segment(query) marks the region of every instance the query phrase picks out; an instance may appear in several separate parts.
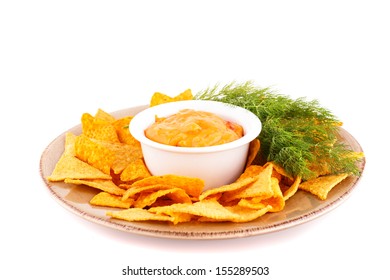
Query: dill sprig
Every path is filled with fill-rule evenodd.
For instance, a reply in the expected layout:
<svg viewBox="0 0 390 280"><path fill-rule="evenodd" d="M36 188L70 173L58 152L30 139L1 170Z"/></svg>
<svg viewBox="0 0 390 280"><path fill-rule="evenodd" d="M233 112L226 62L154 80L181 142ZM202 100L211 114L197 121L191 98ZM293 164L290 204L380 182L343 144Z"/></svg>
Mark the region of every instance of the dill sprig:
<svg viewBox="0 0 390 280"><path fill-rule="evenodd" d="M304 98L293 99L287 96L276 93L269 88L261 88L249 81L244 83L231 83L223 86L217 85L208 88L196 94L194 99L205 100L214 100L239 106L249 110L259 117L263 126L261 133L258 137L261 142L260 158L266 161L272 161L282 166L292 176L299 176L306 180L324 172L332 174L344 173L359 174L359 169L357 165L358 158L353 151L338 139L338 130L341 123L329 110L321 106L317 100L308 101Z"/></svg>

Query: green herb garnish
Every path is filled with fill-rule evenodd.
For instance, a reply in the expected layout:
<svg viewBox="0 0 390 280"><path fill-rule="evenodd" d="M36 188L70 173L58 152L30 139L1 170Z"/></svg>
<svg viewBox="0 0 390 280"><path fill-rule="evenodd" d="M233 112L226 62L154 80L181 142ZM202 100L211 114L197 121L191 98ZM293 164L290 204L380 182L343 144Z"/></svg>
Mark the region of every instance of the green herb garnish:
<svg viewBox="0 0 390 280"><path fill-rule="evenodd" d="M205 100L214 100L239 106L249 110L259 117L262 123L263 127L259 137L261 144L260 158L266 161L272 161L281 166L292 176L300 176L304 180L326 173L332 174L347 173L358 175L359 171L357 163L361 157L338 139L338 133L341 122L327 109L320 106L318 100L308 101L304 98L293 99L287 96L275 93L269 88L262 88L255 86L252 82L238 83L234 82L224 86L215 85L197 93L194 99Z"/></svg>

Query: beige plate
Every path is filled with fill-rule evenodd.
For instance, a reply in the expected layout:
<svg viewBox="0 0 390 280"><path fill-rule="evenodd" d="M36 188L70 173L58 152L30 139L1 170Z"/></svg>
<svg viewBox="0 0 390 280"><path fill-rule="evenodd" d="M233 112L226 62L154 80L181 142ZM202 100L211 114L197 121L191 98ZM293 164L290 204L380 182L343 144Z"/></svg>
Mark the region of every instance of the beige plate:
<svg viewBox="0 0 390 280"><path fill-rule="evenodd" d="M326 201L322 201L307 192L300 191L287 201L284 210L276 213L269 213L254 221L246 223L185 223L174 225L162 222L128 222L110 218L105 214L108 208L90 206L89 201L98 191L91 188L69 184L48 182L45 178L50 175L64 148L65 132L50 143L41 156L40 167L41 175L49 191L58 202L67 209L85 219L108 227L127 232L137 234L158 237L181 239L222 239L243 237L273 232L289 228L311 220L324 214L341 204L352 192L360 178L353 176L347 178L330 192ZM340 134L342 140L357 152L361 152L362 148L356 140L342 128ZM134 115L148 106L139 106L111 113L118 118L130 115ZM69 130L77 135L81 133L81 124ZM360 167L363 172L365 159Z"/></svg>

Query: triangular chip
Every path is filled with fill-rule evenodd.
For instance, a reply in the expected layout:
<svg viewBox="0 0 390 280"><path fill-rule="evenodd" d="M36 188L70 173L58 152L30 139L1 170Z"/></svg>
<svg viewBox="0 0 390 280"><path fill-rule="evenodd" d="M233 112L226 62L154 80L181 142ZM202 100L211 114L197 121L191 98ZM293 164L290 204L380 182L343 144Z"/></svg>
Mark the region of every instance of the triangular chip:
<svg viewBox="0 0 390 280"><path fill-rule="evenodd" d="M184 190L191 196L198 197L202 191L204 187L204 182L202 179L183 176L168 174L167 175L157 176L151 176L144 179L138 181L132 184L133 187L142 187L152 185L157 185L159 184L164 185L168 185L174 187L180 188Z"/></svg>
<svg viewBox="0 0 390 280"><path fill-rule="evenodd" d="M241 179L243 180L236 181L230 184L215 188L206 190L206 191L202 193L199 197L200 200L203 200L210 196L213 196L217 194L222 193L240 190L241 189L246 187L252 183L256 180L256 177L250 177L246 178Z"/></svg>
<svg viewBox="0 0 390 280"><path fill-rule="evenodd" d="M248 167L253 163L257 156L260 149L260 140L257 138L256 138L250 142L250 143L247 160L246 165L246 167Z"/></svg>
<svg viewBox="0 0 390 280"><path fill-rule="evenodd" d="M162 104L176 101L191 100L194 98L190 89L188 89L186 90L180 94L174 97L171 97L165 94L158 92L154 93L151 99L150 103L150 107Z"/></svg>
<svg viewBox="0 0 390 280"><path fill-rule="evenodd" d="M168 221L173 223L177 223L175 218L165 215L152 213L147 210L140 208L132 208L124 210L112 212L114 211L109 211L105 214L114 218L123 220L128 221Z"/></svg>
<svg viewBox="0 0 390 280"><path fill-rule="evenodd" d="M99 179L89 180L69 179L65 179L64 181L65 183L69 183L81 185L81 184L101 190L111 194L118 195L122 195L125 191L117 186L110 180L103 180Z"/></svg>
<svg viewBox="0 0 390 280"><path fill-rule="evenodd" d="M184 190L179 188L174 188L172 189L160 190L149 193L147 192L141 193L141 194L135 202L133 207L141 208L145 208L146 206L150 206L155 203L158 199L162 197L166 197L170 199L172 201L171 204L175 203L190 204L192 203L190 197L186 194Z"/></svg>
<svg viewBox="0 0 390 280"><path fill-rule="evenodd" d="M89 201L91 205L107 207L111 207L128 209L129 208L133 205L134 201L133 199L129 199L125 201L121 200L121 196L115 195L105 192L101 192L97 194Z"/></svg>
<svg viewBox="0 0 390 280"><path fill-rule="evenodd" d="M273 196L273 191L271 183L272 170L273 168L271 165L267 165L257 176L255 181L250 184L245 188L240 189L233 191L225 192L221 199L227 202L232 200L245 198L252 197L260 197L264 199Z"/></svg>
<svg viewBox="0 0 390 280"><path fill-rule="evenodd" d="M129 164L121 173L120 176L121 181L126 182L131 182L137 180L139 180L152 176L146 166L143 160L144 159L137 159Z"/></svg>
<svg viewBox="0 0 390 280"><path fill-rule="evenodd" d="M107 174L110 174L111 167L115 159L115 152L106 147L102 145L98 142L84 135L79 135L76 139L75 146L76 156L83 161L86 162L102 171Z"/></svg>
<svg viewBox="0 0 390 280"><path fill-rule="evenodd" d="M298 190L301 182L301 177L297 176L292 185L285 191L283 192L283 196L285 201L292 197Z"/></svg>
<svg viewBox="0 0 390 280"><path fill-rule="evenodd" d="M46 178L50 181L62 181L68 178L75 179L111 179L111 176L88 164L73 156L69 155L63 154L60 158L55 167L51 175Z"/></svg>
<svg viewBox="0 0 390 280"><path fill-rule="evenodd" d="M85 136L99 140L114 143L119 143L119 141L116 130L115 126L110 122L104 119L96 118L88 113L84 113L81 118L82 128L82 132Z"/></svg>
<svg viewBox="0 0 390 280"><path fill-rule="evenodd" d="M323 176L313 179L311 179L302 183L299 185L299 189L301 189L309 192L315 195L320 199L322 200L326 200L328 193L338 184L346 178L348 177L348 174L340 174L338 175L329 175Z"/></svg>
<svg viewBox="0 0 390 280"><path fill-rule="evenodd" d="M133 146L138 147L140 147L140 142L135 139L131 134L129 128L130 123L133 117L129 116L116 120L113 124L116 130L117 135L120 142L123 143Z"/></svg>
<svg viewBox="0 0 390 280"><path fill-rule="evenodd" d="M117 120L116 119L116 118L110 114L99 108L96 113L95 116L96 119L104 120L105 121L111 123Z"/></svg>

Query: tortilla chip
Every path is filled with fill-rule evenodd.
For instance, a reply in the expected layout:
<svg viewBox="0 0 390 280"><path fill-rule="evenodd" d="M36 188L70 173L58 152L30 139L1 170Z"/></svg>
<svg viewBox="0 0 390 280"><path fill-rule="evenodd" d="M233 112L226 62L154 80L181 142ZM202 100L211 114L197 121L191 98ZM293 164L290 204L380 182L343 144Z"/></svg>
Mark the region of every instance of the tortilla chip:
<svg viewBox="0 0 390 280"><path fill-rule="evenodd" d="M301 177L297 176L292 185L285 191L283 192L283 196L285 201L292 197L298 190L301 182Z"/></svg>
<svg viewBox="0 0 390 280"><path fill-rule="evenodd" d="M103 141L96 141L99 145L108 151L112 152L113 158L110 166L112 170L113 170L115 174L119 174L131 163L139 159L143 158L142 149L141 151L140 145L136 147L121 143L111 143Z"/></svg>
<svg viewBox="0 0 390 280"><path fill-rule="evenodd" d="M119 141L116 130L112 122L109 122L104 119L99 119L92 116L88 113L84 113L81 119L82 127L82 131L84 135L90 138L113 143L119 143Z"/></svg>
<svg viewBox="0 0 390 280"><path fill-rule="evenodd" d="M126 191L116 186L111 180L107 180L95 179L91 180L71 179L65 179L64 182L66 183L70 183L80 185L84 185L98 189L114 195L122 195Z"/></svg>
<svg viewBox="0 0 390 280"><path fill-rule="evenodd" d="M132 116L129 116L116 120L113 124L116 130L117 135L120 142L126 144L137 147L140 147L140 142L135 139L131 134L129 128L130 123L133 117Z"/></svg>
<svg viewBox="0 0 390 280"><path fill-rule="evenodd" d="M146 166L143 160L144 159L137 159L129 164L122 172L120 176L121 181L126 182L134 182L132 181L143 179L152 176Z"/></svg>
<svg viewBox="0 0 390 280"><path fill-rule="evenodd" d="M174 189L157 190L159 191L141 193L141 194L135 202L133 207L141 208L145 208L146 206L150 206L155 203L158 199L162 197L166 197L170 199L172 201L171 204L175 203L190 204L192 203L190 197L186 194L184 190L179 188L172 188Z"/></svg>
<svg viewBox="0 0 390 280"><path fill-rule="evenodd" d="M160 190L166 190L171 189L176 187L161 184L157 184L155 185L149 185L141 187L133 187L130 185L125 192L122 197L122 200L125 200L129 198L134 198L138 195L143 192L147 192L149 193L154 192Z"/></svg>
<svg viewBox="0 0 390 280"><path fill-rule="evenodd" d="M56 164L54 169L50 176L47 177L48 180L54 182L62 181L68 178L75 179L111 179L111 176L90 165L71 155L63 154L59 160Z"/></svg>
<svg viewBox="0 0 390 280"><path fill-rule="evenodd" d="M175 217L173 217L165 215L153 213L141 208L131 208L126 210L118 211L115 212L109 211L105 214L114 218L132 222L135 221L168 221L173 223L177 223Z"/></svg>
<svg viewBox="0 0 390 280"><path fill-rule="evenodd" d="M220 221L230 221L235 218L239 218L238 215L233 213L228 210L218 202L214 200L202 200L204 201L197 202L193 204L174 204L170 206L160 207L154 207L149 209L149 211L155 213L160 214L171 215L175 213L182 213L214 219Z"/></svg>
<svg viewBox="0 0 390 280"><path fill-rule="evenodd" d="M234 191L225 192L221 199L226 202L231 201L235 199L239 199L251 197L260 197L264 199L273 196L273 191L271 183L271 178L273 166L268 165L256 176L256 180L248 185L246 188L239 189Z"/></svg>
<svg viewBox="0 0 390 280"><path fill-rule="evenodd" d="M325 201L327 197L329 192L338 184L346 178L348 177L348 174L340 174L338 175L327 175L323 176L313 179L311 179L302 183L299 185L299 189L301 189L309 192L315 195L320 199Z"/></svg>
<svg viewBox="0 0 390 280"><path fill-rule="evenodd" d="M198 199L203 200L210 196L212 196L221 193L236 191L246 187L252 183L256 180L256 177L250 177L248 178L243 178L242 180L236 181L230 184L215 188L207 190L200 195Z"/></svg>
<svg viewBox="0 0 390 280"><path fill-rule="evenodd" d="M264 169L264 167L259 165L249 165L245 170L240 176L237 180L237 181L241 180L245 178L255 177L259 175Z"/></svg>
<svg viewBox="0 0 390 280"><path fill-rule="evenodd" d="M150 103L150 107L162 104L176 101L191 100L193 99L193 96L190 89L187 89L187 90L178 95L174 97L170 97L170 96L163 94L159 92L154 93L151 99Z"/></svg>
<svg viewBox="0 0 390 280"><path fill-rule="evenodd" d="M238 206L226 207L230 212L231 212L239 216L230 221L239 223L248 222L254 220L264 215L268 212L272 210L272 206L268 205L265 207L261 209L257 210L250 209L236 205Z"/></svg>
<svg viewBox="0 0 390 280"><path fill-rule="evenodd" d="M77 136L75 143L76 156L83 161L86 162L107 174L110 174L111 167L115 159L115 155L113 151L102 145L98 142L82 134L82 135Z"/></svg>
<svg viewBox="0 0 390 280"><path fill-rule="evenodd" d="M133 187L142 187L152 185L168 185L174 187L180 188L184 190L191 196L198 197L202 191L204 187L204 182L202 179L183 176L168 174L169 175L155 176L151 176L144 179L138 181L132 184Z"/></svg>
<svg viewBox="0 0 390 280"><path fill-rule="evenodd" d="M121 196L114 195L106 192L101 192L97 194L89 201L91 205L107 207L122 208L127 209L131 207L133 205L134 201L133 199L129 199L125 201L122 201Z"/></svg>
<svg viewBox="0 0 390 280"><path fill-rule="evenodd" d="M254 139L254 140L250 142L250 143L247 160L246 165L246 167L249 167L254 161L257 156L258 153L260 149L260 140L257 138Z"/></svg>
<svg viewBox="0 0 390 280"><path fill-rule="evenodd" d="M75 144L76 138L77 136L70 132L69 132L65 134L65 145L63 154L66 155L72 156L76 156L75 148Z"/></svg>
<svg viewBox="0 0 390 280"><path fill-rule="evenodd" d="M99 108L96 113L95 115L95 119L99 119L104 121L112 123L113 122L117 119L116 118L110 114Z"/></svg>

